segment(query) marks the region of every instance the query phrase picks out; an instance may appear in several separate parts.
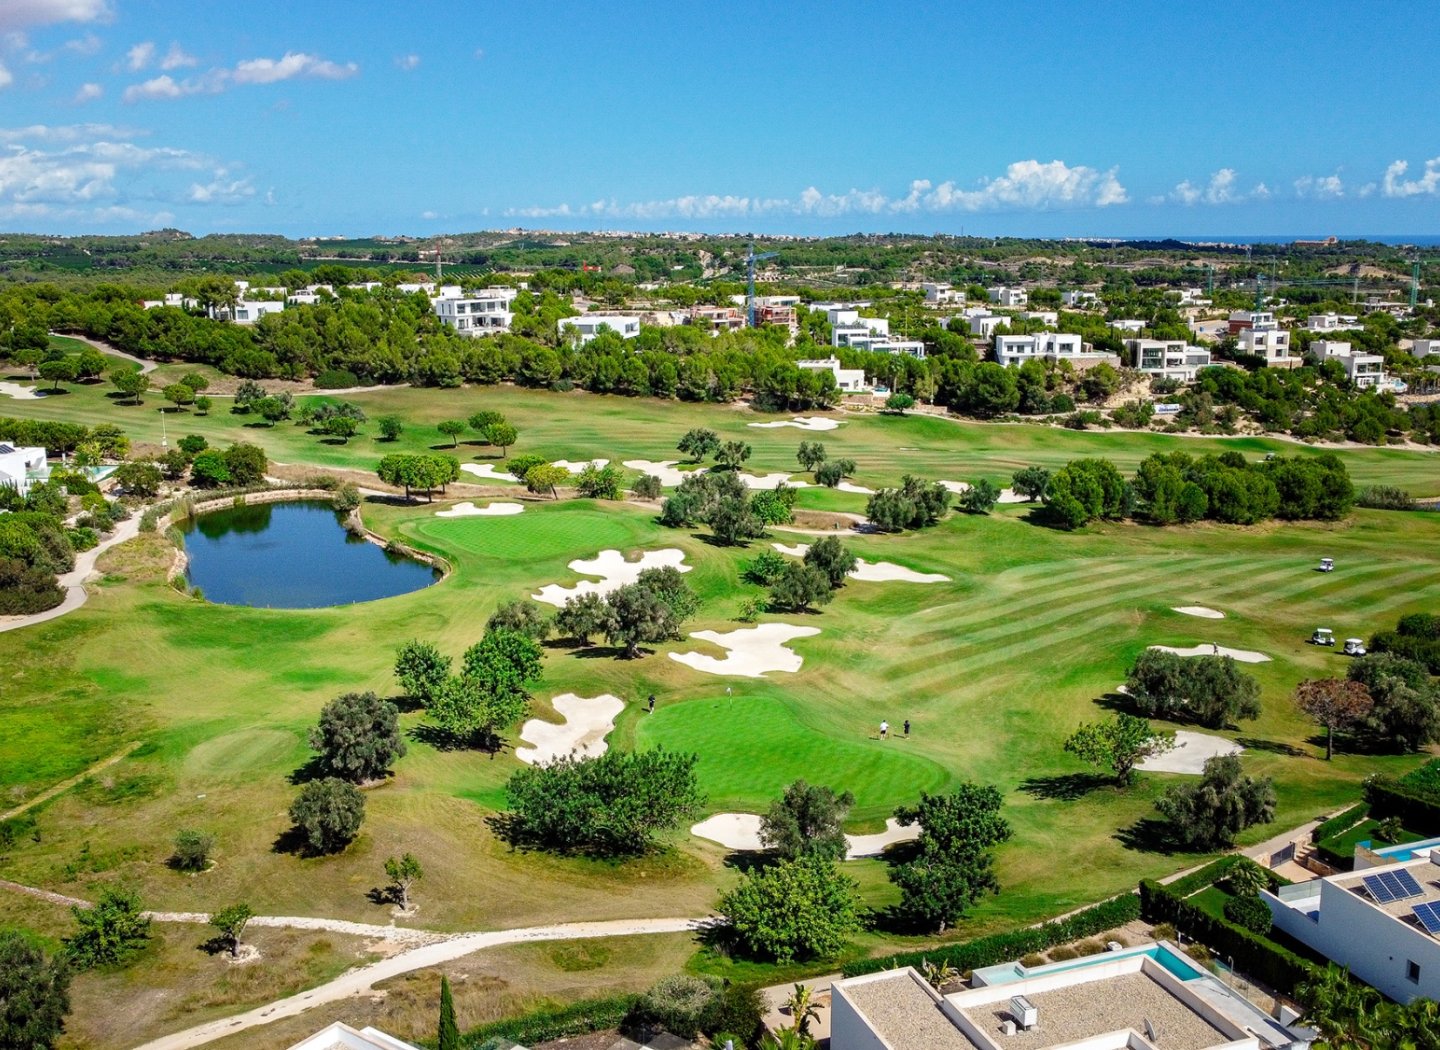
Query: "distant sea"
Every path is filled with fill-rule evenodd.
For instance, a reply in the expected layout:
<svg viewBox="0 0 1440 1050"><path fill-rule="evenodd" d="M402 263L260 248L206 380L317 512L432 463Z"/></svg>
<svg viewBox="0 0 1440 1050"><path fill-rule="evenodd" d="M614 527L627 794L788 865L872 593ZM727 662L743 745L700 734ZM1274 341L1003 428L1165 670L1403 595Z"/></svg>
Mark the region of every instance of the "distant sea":
<svg viewBox="0 0 1440 1050"><path fill-rule="evenodd" d="M1277 243L1290 243L1297 240L1323 240L1332 235L1328 233L1312 234L1274 235L1188 235L1170 234L1152 237L1128 237L1124 240L1158 240L1171 239L1193 243L1268 244ZM1338 234L1332 234L1342 241L1365 241L1388 244L1408 244L1420 246L1440 246L1440 234Z"/></svg>

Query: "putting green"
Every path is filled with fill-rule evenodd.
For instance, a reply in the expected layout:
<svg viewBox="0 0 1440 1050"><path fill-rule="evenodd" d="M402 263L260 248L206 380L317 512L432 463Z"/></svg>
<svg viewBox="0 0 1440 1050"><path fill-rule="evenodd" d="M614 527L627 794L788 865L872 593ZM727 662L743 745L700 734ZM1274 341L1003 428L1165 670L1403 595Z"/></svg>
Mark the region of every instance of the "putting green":
<svg viewBox="0 0 1440 1050"><path fill-rule="evenodd" d="M299 741L294 733L281 730L257 728L233 732L203 742L190 751L185 760L187 772L204 775L248 774L255 769L282 760L298 747Z"/></svg>
<svg viewBox="0 0 1440 1050"><path fill-rule="evenodd" d="M696 700L664 707L642 721L637 730L637 745L642 749L659 746L700 755L698 776L712 810L764 811L796 778L851 791L855 797L854 816L864 818L887 814L899 803L915 801L920 791L940 791L953 779L940 764L904 750L910 745L900 739L838 739L803 725L784 701L771 697L737 696L732 699Z"/></svg>
<svg viewBox="0 0 1440 1050"><path fill-rule="evenodd" d="M528 505L524 514L506 517L432 518L420 521L412 527L415 534L446 550L455 550L512 563L540 562L562 556L570 558L587 556L607 548L625 549L648 542L659 534L659 529L647 518L598 510L578 513L574 502L549 505Z"/></svg>

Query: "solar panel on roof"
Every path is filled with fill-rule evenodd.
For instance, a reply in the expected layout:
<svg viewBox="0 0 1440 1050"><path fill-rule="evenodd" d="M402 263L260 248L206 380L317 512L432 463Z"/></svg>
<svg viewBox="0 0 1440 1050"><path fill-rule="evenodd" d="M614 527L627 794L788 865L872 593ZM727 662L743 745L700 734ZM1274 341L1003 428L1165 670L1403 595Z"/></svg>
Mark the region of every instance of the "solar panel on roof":
<svg viewBox="0 0 1440 1050"><path fill-rule="evenodd" d="M1393 889L1382 874L1363 877L1363 883L1367 890L1375 901L1382 904L1390 903L1397 899Z"/></svg>
<svg viewBox="0 0 1440 1050"><path fill-rule="evenodd" d="M1414 914L1425 930L1433 935L1440 935L1440 904L1431 902L1418 905L1414 908Z"/></svg>
<svg viewBox="0 0 1440 1050"><path fill-rule="evenodd" d="M1402 899L1423 895L1425 892L1419 883L1409 871L1402 870L1392 873Z"/></svg>

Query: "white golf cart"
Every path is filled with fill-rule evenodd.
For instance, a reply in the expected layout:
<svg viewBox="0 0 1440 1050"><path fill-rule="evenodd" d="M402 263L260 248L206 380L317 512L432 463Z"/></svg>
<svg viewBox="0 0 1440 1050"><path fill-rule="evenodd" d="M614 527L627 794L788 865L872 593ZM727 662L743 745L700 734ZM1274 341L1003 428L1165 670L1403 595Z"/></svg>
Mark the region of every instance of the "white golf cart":
<svg viewBox="0 0 1440 1050"><path fill-rule="evenodd" d="M1333 558L1325 557L1320 560L1318 571L1327 573L1334 571L1334 562Z"/></svg>
<svg viewBox="0 0 1440 1050"><path fill-rule="evenodd" d="M1324 627L1315 629L1310 640L1311 644L1322 646L1328 646L1333 647L1335 644L1335 639L1332 630Z"/></svg>
<svg viewBox="0 0 1440 1050"><path fill-rule="evenodd" d="M1368 652L1361 638L1348 638L1344 641L1343 650L1343 654L1351 656L1363 656Z"/></svg>

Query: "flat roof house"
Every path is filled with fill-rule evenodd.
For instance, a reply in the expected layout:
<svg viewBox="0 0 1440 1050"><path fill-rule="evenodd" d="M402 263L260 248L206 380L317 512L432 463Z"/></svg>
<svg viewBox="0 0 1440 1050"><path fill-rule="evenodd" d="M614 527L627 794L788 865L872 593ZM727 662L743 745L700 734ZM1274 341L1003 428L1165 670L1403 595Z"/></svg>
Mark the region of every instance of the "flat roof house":
<svg viewBox="0 0 1440 1050"><path fill-rule="evenodd" d="M1028 294L1025 289L1019 287L997 286L987 289L987 294L991 302L1004 307L1022 307L1028 305Z"/></svg>
<svg viewBox="0 0 1440 1050"><path fill-rule="evenodd" d="M234 305L232 313L232 319L236 324L247 325L254 324L267 315L281 312L285 309L287 304L282 301L268 301L264 300L250 301L241 300Z"/></svg>
<svg viewBox="0 0 1440 1050"><path fill-rule="evenodd" d="M994 337L994 360L1005 366L1018 366L1031 359L1066 360L1080 368L1087 368L1103 362L1119 366L1118 355L1106 352L1086 351L1081 335L1074 333L1042 332L1022 335L998 335Z"/></svg>
<svg viewBox="0 0 1440 1050"><path fill-rule="evenodd" d="M842 367L839 359L833 356L827 359L807 360L798 360L795 365L802 370L821 371L829 371L834 375L837 388L846 393L867 393L870 389L863 369L847 369Z"/></svg>
<svg viewBox="0 0 1440 1050"><path fill-rule="evenodd" d="M1061 293L1062 305L1069 307L1076 307L1095 306L1099 304L1099 297L1096 292L1085 290L1068 290Z"/></svg>
<svg viewBox="0 0 1440 1050"><path fill-rule="evenodd" d="M1126 341L1126 347L1136 368L1143 373L1187 383L1192 382L1199 370L1212 364L1210 351L1187 343L1181 340L1131 339Z"/></svg>
<svg viewBox="0 0 1440 1050"><path fill-rule="evenodd" d="M1350 381L1360 388L1371 388L1383 385L1386 381L1383 356L1354 349L1348 341L1318 340L1310 344L1308 353L1319 361L1335 360L1343 366Z"/></svg>
<svg viewBox="0 0 1440 1050"><path fill-rule="evenodd" d="M574 317L562 318L559 322L562 334L567 327L574 327L578 332L580 346L588 343L598 335L602 327L607 328L619 335L622 339L631 339L637 337L640 331L640 321L637 316L612 314L589 313Z"/></svg>
<svg viewBox="0 0 1440 1050"><path fill-rule="evenodd" d="M1011 318L1005 315L983 314L969 316L969 326L971 335L978 338L985 339L992 338L997 328L1009 324Z"/></svg>
<svg viewBox="0 0 1440 1050"><path fill-rule="evenodd" d="M39 447L22 447L0 442L0 487L14 488L21 496L27 496L33 484L49 481L50 473L46 449Z"/></svg>
<svg viewBox="0 0 1440 1050"><path fill-rule="evenodd" d="M463 335L474 337L508 331L513 320L513 314L510 308L518 293L515 289L507 287L486 288L471 294L436 298L432 303L432 309L441 322Z"/></svg>
<svg viewBox="0 0 1440 1050"><path fill-rule="evenodd" d="M951 284L943 282L922 282L921 286L926 304L937 305L965 302L965 291L954 289Z"/></svg>

